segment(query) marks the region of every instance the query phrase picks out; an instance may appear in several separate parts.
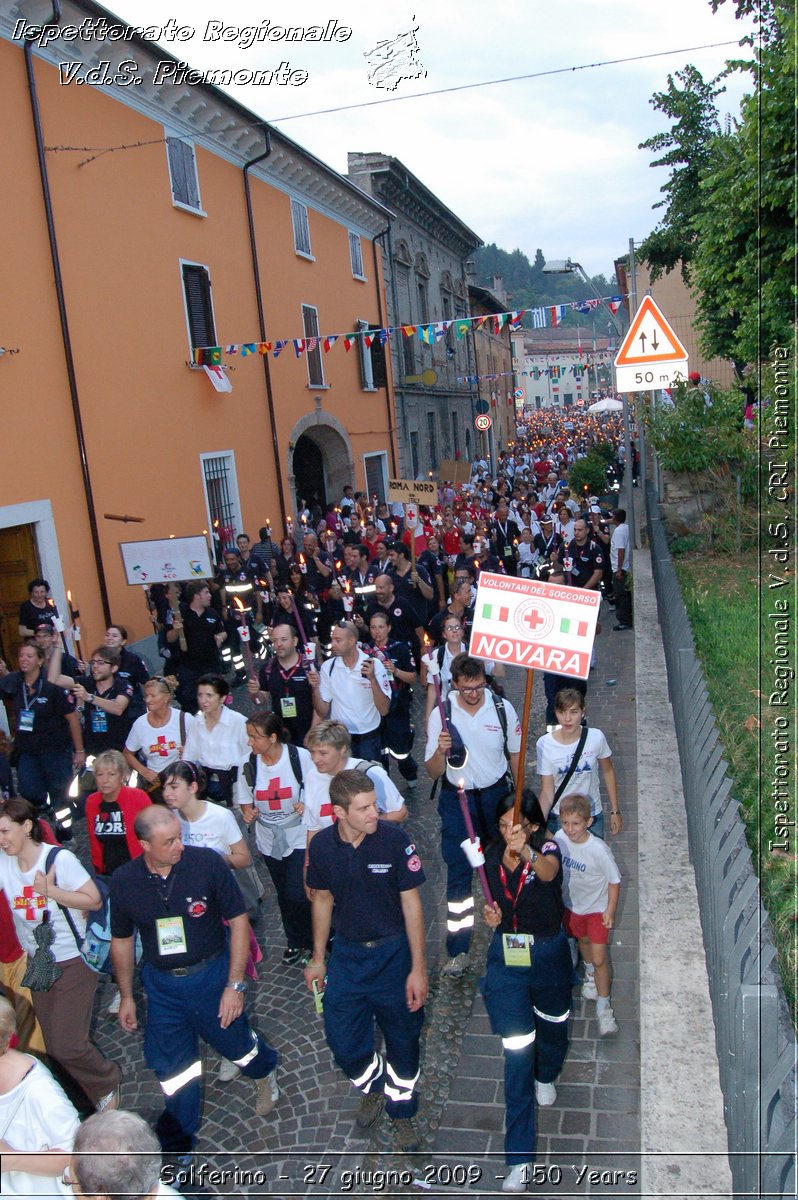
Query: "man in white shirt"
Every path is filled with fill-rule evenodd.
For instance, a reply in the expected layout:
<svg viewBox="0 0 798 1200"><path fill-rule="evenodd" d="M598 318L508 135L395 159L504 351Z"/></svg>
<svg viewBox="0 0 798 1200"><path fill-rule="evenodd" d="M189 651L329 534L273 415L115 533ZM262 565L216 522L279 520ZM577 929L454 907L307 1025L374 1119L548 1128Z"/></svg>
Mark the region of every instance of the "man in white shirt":
<svg viewBox="0 0 798 1200"><path fill-rule="evenodd" d="M366 654L357 644L357 627L352 621L340 621L331 631L332 657L323 663L319 672L308 672L308 678L313 690L314 709L322 720L330 719L341 722L350 733L353 754L366 759L379 759L382 750L380 731L381 721L390 708L391 690L389 676L382 663Z"/></svg>
<svg viewBox="0 0 798 1200"><path fill-rule="evenodd" d="M483 662L463 653L451 662L452 690L445 706L451 732L443 732L440 711L435 707L429 716L425 765L432 779L443 778L438 809L441 819L441 854L447 866L447 948L449 960L442 970L449 977L459 977L466 969L474 920L474 905L472 893L472 868L461 846L468 836L458 796L460 785L465 791L475 832L483 842L498 836L495 813L497 803L509 791L508 760L513 782L517 779L521 738L520 723L512 704L488 691Z"/></svg>
<svg viewBox="0 0 798 1200"><path fill-rule="evenodd" d="M622 631L632 628L632 601L628 586L628 574L631 564L631 549L629 527L626 521L626 511L622 509L613 511L612 518L613 530L610 545L610 561L613 578L617 624L613 627L614 631Z"/></svg>

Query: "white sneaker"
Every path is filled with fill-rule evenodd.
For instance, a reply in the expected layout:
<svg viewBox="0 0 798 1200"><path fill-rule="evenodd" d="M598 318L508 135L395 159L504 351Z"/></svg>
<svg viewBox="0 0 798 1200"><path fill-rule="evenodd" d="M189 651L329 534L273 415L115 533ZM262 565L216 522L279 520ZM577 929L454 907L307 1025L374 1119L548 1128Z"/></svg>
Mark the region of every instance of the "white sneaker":
<svg viewBox="0 0 798 1200"><path fill-rule="evenodd" d="M603 1037L617 1033L619 1028L611 1006L608 1007L597 1013L597 1018L600 1036Z"/></svg>
<svg viewBox="0 0 798 1200"><path fill-rule="evenodd" d="M117 987L111 1000L108 1005L106 1010L108 1014L114 1015L119 1013L121 1002L121 992Z"/></svg>
<svg viewBox="0 0 798 1200"><path fill-rule="evenodd" d="M581 994L583 999L594 1001L598 998L597 988L594 975L590 974L585 976L583 981Z"/></svg>
<svg viewBox="0 0 798 1200"><path fill-rule="evenodd" d="M232 1061L222 1058L218 1067L217 1077L220 1082L229 1082L236 1078L240 1073L240 1068Z"/></svg>
<svg viewBox="0 0 798 1200"><path fill-rule="evenodd" d="M441 972L442 976L453 978L460 978L464 973L469 963L469 955L465 952L461 952L460 954L448 959Z"/></svg>
<svg viewBox="0 0 798 1200"><path fill-rule="evenodd" d="M506 1193L521 1193L526 1192L528 1184L531 1178L531 1173L534 1163L525 1163L523 1164L518 1164L510 1168L502 1183L502 1191Z"/></svg>
<svg viewBox="0 0 798 1200"><path fill-rule="evenodd" d="M542 1107L547 1107L553 1105L556 1100L556 1088L554 1084L550 1082L543 1082L535 1080L535 1092L538 1105Z"/></svg>

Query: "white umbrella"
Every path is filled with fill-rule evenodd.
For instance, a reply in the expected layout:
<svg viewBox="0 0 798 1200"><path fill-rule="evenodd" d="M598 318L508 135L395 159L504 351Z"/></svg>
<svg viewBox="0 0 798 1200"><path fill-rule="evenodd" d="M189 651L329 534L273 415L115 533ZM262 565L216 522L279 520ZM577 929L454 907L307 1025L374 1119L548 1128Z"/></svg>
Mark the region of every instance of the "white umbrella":
<svg viewBox="0 0 798 1200"><path fill-rule="evenodd" d="M598 401L590 405L587 411L593 413L615 411L623 411L623 402L619 400L610 398L606 398Z"/></svg>

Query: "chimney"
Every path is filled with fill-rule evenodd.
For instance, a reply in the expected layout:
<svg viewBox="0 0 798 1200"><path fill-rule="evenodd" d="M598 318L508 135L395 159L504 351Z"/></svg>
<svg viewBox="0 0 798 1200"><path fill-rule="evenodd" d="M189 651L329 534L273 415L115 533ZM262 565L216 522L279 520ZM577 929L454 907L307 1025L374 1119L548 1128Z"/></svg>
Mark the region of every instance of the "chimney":
<svg viewBox="0 0 798 1200"><path fill-rule="evenodd" d="M494 295L501 303L505 303L507 299L503 283L503 277L499 275L494 275L492 281L492 287L491 289Z"/></svg>
<svg viewBox="0 0 798 1200"><path fill-rule="evenodd" d="M476 276L475 263L473 259L470 259L465 261L465 274L467 283L476 283Z"/></svg>

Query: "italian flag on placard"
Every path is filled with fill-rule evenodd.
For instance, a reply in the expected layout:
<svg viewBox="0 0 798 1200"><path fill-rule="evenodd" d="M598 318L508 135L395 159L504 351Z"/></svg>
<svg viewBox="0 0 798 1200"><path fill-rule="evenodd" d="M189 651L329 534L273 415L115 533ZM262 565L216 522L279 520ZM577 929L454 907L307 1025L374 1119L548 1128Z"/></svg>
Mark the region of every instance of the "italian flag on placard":
<svg viewBox="0 0 798 1200"><path fill-rule="evenodd" d="M493 604L483 604L482 615L484 619L507 621L509 617L509 612L508 608Z"/></svg>
<svg viewBox="0 0 798 1200"><path fill-rule="evenodd" d="M560 621L560 632L568 634L569 633L582 637L586 637L588 633L588 624L583 621L578 621L573 618L566 618L562 617Z"/></svg>

